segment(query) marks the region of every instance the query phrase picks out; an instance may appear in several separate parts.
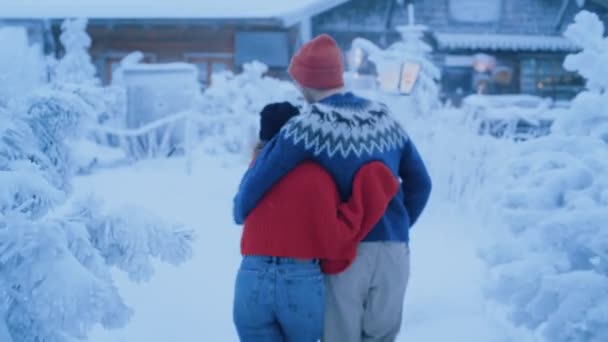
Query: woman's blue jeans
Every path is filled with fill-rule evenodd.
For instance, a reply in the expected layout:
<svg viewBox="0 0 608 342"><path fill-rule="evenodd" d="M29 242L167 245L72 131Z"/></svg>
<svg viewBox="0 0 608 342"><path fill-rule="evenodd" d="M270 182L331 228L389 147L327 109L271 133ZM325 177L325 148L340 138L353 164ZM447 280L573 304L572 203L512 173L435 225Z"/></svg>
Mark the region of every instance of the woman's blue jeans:
<svg viewBox="0 0 608 342"><path fill-rule="evenodd" d="M311 342L319 340L322 333L324 318L325 289L320 267L318 261L300 261L290 258L255 256L245 256L237 275L233 313L234 320L240 340L244 342Z"/></svg>

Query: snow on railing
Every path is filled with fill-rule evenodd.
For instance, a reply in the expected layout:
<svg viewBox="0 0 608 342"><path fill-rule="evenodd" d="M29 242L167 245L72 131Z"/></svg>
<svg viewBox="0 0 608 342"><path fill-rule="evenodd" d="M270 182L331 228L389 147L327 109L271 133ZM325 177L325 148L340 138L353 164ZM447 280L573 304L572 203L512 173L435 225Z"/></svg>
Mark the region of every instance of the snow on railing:
<svg viewBox="0 0 608 342"><path fill-rule="evenodd" d="M175 150L179 148L183 149L186 161L186 170L190 174L192 165L192 153L199 130L203 128L227 122L225 117L219 117L205 116L196 111L183 111L178 113L150 122L138 128L130 129L118 128L101 125L93 125L88 128L93 132L107 134L117 137L120 142L120 146L125 149L133 157L137 159L146 158L151 158L161 156L170 156ZM175 137L181 137L182 142L176 142ZM179 132L181 127L182 133Z"/></svg>
<svg viewBox="0 0 608 342"><path fill-rule="evenodd" d="M509 138L517 140L526 140L549 134L551 125L556 116L559 111L553 110L553 101L549 99L528 95L471 95L464 98L462 109L468 115L478 119L481 124L480 131L485 134L489 134L498 137Z"/></svg>

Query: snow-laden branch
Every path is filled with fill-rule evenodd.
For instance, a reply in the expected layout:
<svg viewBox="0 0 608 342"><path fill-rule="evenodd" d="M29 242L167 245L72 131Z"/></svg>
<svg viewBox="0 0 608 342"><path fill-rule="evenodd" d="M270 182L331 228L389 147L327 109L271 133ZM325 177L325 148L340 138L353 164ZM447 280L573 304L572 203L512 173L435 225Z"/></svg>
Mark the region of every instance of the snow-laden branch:
<svg viewBox="0 0 608 342"><path fill-rule="evenodd" d="M102 92L93 80L85 81L91 76L87 69L79 68L80 63L86 63L86 34L82 20L64 25L64 30L77 30L62 37L63 43L77 50L78 58L65 58L63 67L56 71L76 73L56 78L70 80L71 84L50 84L23 97L12 99L10 106L0 106L0 318L0 341L7 341L3 334L7 332L13 341L33 342L38 341L69 342L86 340L92 328L99 325L108 328L124 328L133 312L124 302L113 280L111 271L112 266L125 271L133 281L147 280L153 274L153 259L174 264L182 263L190 257L193 234L179 225L164 222L157 217L134 208L127 210L106 210L101 203L93 201L71 202L71 185L74 175L74 159L67 143L70 139L86 136L88 126L97 119L98 109L92 95ZM165 120L162 124L176 120L179 116Z"/></svg>
<svg viewBox="0 0 608 342"><path fill-rule="evenodd" d="M381 54L383 50L369 40L365 39L366 38L356 37L352 42L352 48L359 48L366 52L369 56L377 56Z"/></svg>

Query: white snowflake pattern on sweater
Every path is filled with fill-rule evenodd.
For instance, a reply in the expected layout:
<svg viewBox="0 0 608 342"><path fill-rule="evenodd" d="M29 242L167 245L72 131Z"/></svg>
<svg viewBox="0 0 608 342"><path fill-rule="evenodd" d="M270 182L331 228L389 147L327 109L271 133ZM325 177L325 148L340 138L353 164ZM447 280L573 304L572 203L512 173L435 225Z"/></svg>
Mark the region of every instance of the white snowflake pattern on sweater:
<svg viewBox="0 0 608 342"><path fill-rule="evenodd" d="M325 152L330 158L339 153L344 159L354 155L358 157L380 153L395 149L401 149L407 141L408 137L401 125L390 116L388 108L380 103L369 102L366 106L350 106L338 107L317 103L308 107L298 116L289 121L282 129L284 138L290 140L295 145L302 145L307 150L312 151L317 156Z"/></svg>

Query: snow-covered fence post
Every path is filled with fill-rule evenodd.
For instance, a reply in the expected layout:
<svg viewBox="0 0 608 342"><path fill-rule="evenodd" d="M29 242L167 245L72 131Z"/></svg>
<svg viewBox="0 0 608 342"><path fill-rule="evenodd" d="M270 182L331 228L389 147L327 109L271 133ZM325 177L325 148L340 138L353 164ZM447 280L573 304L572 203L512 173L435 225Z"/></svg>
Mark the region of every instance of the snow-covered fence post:
<svg viewBox="0 0 608 342"><path fill-rule="evenodd" d="M193 112L188 112L184 119L184 151L186 163L186 171L187 175L191 175L192 171L193 155L193 148L194 144L195 132L192 131L195 126L193 120L194 120L193 116Z"/></svg>

